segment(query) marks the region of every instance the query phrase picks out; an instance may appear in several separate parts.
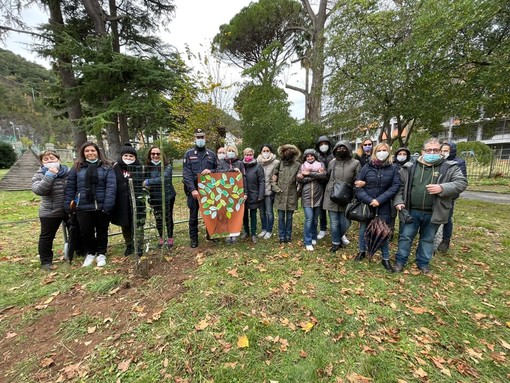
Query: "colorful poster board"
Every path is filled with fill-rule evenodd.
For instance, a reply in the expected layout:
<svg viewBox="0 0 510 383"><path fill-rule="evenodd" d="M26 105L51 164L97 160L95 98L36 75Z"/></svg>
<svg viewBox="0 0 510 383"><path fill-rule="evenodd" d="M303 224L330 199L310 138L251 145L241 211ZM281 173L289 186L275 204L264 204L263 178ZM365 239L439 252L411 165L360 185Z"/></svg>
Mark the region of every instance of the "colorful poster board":
<svg viewBox="0 0 510 383"><path fill-rule="evenodd" d="M228 172L226 173L212 173L205 175L200 175L198 184L199 200L199 208L205 224L208 233L211 238L234 236L238 236L242 229L245 201L244 195L243 175L239 172Z"/></svg>

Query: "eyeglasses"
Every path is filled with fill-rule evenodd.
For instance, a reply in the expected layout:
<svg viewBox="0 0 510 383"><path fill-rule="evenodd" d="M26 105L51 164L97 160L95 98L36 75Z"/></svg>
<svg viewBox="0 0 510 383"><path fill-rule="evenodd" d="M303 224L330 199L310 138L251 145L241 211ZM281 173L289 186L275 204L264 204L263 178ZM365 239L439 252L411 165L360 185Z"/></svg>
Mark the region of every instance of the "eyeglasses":
<svg viewBox="0 0 510 383"><path fill-rule="evenodd" d="M433 153L439 153L442 151L438 148L427 148L429 149L424 149L423 151L428 154Z"/></svg>
<svg viewBox="0 0 510 383"><path fill-rule="evenodd" d="M152 151L151 156L161 156L161 153L157 153L153 152Z"/></svg>

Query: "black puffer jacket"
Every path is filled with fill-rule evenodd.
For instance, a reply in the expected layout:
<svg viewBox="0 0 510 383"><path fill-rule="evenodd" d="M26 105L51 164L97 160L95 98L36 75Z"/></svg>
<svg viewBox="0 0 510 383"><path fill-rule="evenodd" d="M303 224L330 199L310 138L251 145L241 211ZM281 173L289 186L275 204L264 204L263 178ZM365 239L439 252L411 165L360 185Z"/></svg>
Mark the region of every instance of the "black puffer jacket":
<svg viewBox="0 0 510 383"><path fill-rule="evenodd" d="M147 185L149 190L150 200L151 205L162 205L162 176L161 178L162 169L161 165L145 165L145 174L144 179L147 180ZM171 200L176 198L176 192L172 182L172 167L169 163L164 169L164 187L165 199L167 202Z"/></svg>
<svg viewBox="0 0 510 383"><path fill-rule="evenodd" d="M245 190L245 194L247 194L248 198L246 201L246 207L249 209L255 209L260 206L260 202L264 199L265 195L265 178L264 171L254 158L252 161L247 163L243 161L246 173Z"/></svg>
<svg viewBox="0 0 510 383"><path fill-rule="evenodd" d="M113 166L117 182L117 189L115 206L111 218L111 223L121 226L132 226L132 200L129 185L129 179L132 179L137 211L137 221L144 221L146 216L146 207L142 183L144 179L143 167L138 161L128 166L120 161Z"/></svg>
<svg viewBox="0 0 510 383"><path fill-rule="evenodd" d="M115 204L116 188L116 178L113 169L110 165L99 162L97 167L98 179L98 183L96 187L96 194L95 199L91 202L87 201L86 194L86 175L89 163L85 161L80 166L80 170L76 171L77 167L75 166L70 170L67 181L65 195L64 207L67 213L70 211L70 201L75 200L77 204L77 210L82 211L101 210L108 214L112 212Z"/></svg>

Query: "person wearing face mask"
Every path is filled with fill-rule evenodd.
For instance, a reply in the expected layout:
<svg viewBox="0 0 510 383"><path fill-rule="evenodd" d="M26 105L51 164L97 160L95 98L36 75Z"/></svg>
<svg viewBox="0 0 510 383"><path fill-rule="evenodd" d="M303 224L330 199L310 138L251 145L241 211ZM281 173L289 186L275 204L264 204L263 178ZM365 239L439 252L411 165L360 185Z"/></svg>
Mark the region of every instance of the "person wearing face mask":
<svg viewBox="0 0 510 383"><path fill-rule="evenodd" d="M334 159L330 161L327 169L328 181L324 193L324 199L323 208L328 210L331 230L332 244L329 252L335 252L345 246L342 242L342 238L345 234L350 226L350 221L345 216L345 206L334 202L330 197L335 181L341 181L354 186L354 181L361 167L360 162L352 157L352 153L350 145L347 141L340 141L335 144L333 151Z"/></svg>
<svg viewBox="0 0 510 383"><path fill-rule="evenodd" d="M217 167L217 159L214 152L206 148L206 141L205 132L199 128L194 130L195 146L187 151L184 156L183 163L183 177L184 189L187 196L187 203L189 210L189 226L190 246L194 248L198 247L198 218L199 206L198 175L205 175L215 171Z"/></svg>
<svg viewBox="0 0 510 383"><path fill-rule="evenodd" d="M304 151L303 162L296 178L298 182L302 185L301 202L304 212L305 218L303 234L305 247L307 251L314 251L314 245L316 245L318 237L317 228L323 197L323 181L327 179L326 169L323 163L318 160L317 152L313 149L308 149Z"/></svg>
<svg viewBox="0 0 510 383"><path fill-rule="evenodd" d="M146 208L142 185L144 178L143 169L142 165L138 159L138 155L136 150L130 143L126 143L121 150L120 157L113 167L116 176L117 186L116 202L111 217L111 223L120 226L126 247L124 253L125 257L131 255L135 250L134 243L137 243L136 253L139 258L143 253L144 227L146 216ZM129 182L131 178L133 185L134 198L136 202L136 228L133 224L133 214L132 197ZM133 237L134 233L137 237L135 242Z"/></svg>
<svg viewBox="0 0 510 383"><path fill-rule="evenodd" d="M279 165L273 169L271 176L271 187L273 192L275 192L275 206L278 211L278 222L279 240L281 244L288 243L292 241L292 232L293 216L294 212L297 208L298 198L296 183L296 177L301 164L297 161L301 154L299 150L296 146L289 144L284 144L278 148L278 153L281 158Z"/></svg>
<svg viewBox="0 0 510 383"><path fill-rule="evenodd" d="M374 143L373 142L369 137L367 137L362 140L361 146L358 149L354 157L356 159L359 161L362 167L364 166L370 161L373 150Z"/></svg>
<svg viewBox="0 0 510 383"><path fill-rule="evenodd" d="M400 177L398 167L394 165L390 154L390 148L388 144L384 142L375 146L371 159L359 172L356 181L363 181L363 186L356 189L356 198L360 201L367 204L377 213L378 217L384 220L389 224L391 219L392 208L392 201L399 189L400 185ZM355 258L356 262L364 259L366 255L365 232L369 222L360 222L359 229L359 251ZM382 257L382 264L388 272L394 272L393 268L390 262L389 241L387 238L381 245Z"/></svg>
<svg viewBox="0 0 510 383"><path fill-rule="evenodd" d="M330 161L334 158L332 153L333 147L332 143L329 137L324 135L325 136L320 136L317 140L316 147L315 147L318 158L319 161L323 163L326 169L328 166ZM327 211L322 207L323 201L322 199L320 214L319 219L320 230L317 236L317 239L320 240L327 235ZM342 238L342 242L345 246L349 244L349 241L344 235ZM327 179L325 179L322 186L325 188L327 183Z"/></svg>
<svg viewBox="0 0 510 383"><path fill-rule="evenodd" d="M456 156L457 150L456 144L453 142L444 142L441 146L441 154L445 160L452 161L458 164L463 174L467 178L467 169L465 160ZM443 252L447 252L450 246L450 243L453 232L453 221L454 207L455 199L452 202L452 208L447 223L443 225L442 236L441 242L438 246L438 251Z"/></svg>
<svg viewBox="0 0 510 383"><path fill-rule="evenodd" d="M174 226L173 213L176 196L176 192L172 182L173 172L171 164L167 161L161 148L157 147L151 147L147 153L147 157L144 172L144 179L142 186L149 190L149 203L153 209L156 226L159 236L158 248L165 246L169 251L174 245L174 240L173 236ZM166 240L164 239L163 224L165 225L166 231ZM163 212L163 202L165 203Z"/></svg>
<svg viewBox="0 0 510 383"><path fill-rule="evenodd" d="M53 269L53 242L58 229L63 222L67 222L68 217L64 209L64 205L65 185L68 174L68 170L67 166L60 163L60 156L55 151L49 150L43 152L38 156L42 164L40 168L32 178L31 190L37 195L41 197L41 202L39 208L39 218L41 226L38 244L38 249L40 260L40 270L49 271Z"/></svg>
<svg viewBox="0 0 510 383"><path fill-rule="evenodd" d="M86 256L82 267L90 266L96 261L98 267L106 266L106 253L108 242L108 232L110 217L114 207L117 187L115 174L110 163L103 155L96 144L92 142L85 142L78 151L78 158L69 173L65 191L64 208L68 214L71 209L71 202L74 201L76 205L76 216L79 224L82 248Z"/></svg>
<svg viewBox="0 0 510 383"><path fill-rule="evenodd" d="M218 161L218 165L216 169L217 172L240 172L245 176L245 167L242 160L238 159L238 150L236 146L228 144L230 145L225 146L225 157L222 161Z"/></svg>
<svg viewBox="0 0 510 383"><path fill-rule="evenodd" d="M243 152L243 163L246 171L245 182L245 193L247 197L245 203L245 207L243 220L244 232L242 238L246 238L249 234L253 243L257 243L257 238L256 234L257 228L257 212L265 195L265 178L263 169L258 163L254 156L254 150L251 148L245 148Z"/></svg>
<svg viewBox="0 0 510 383"><path fill-rule="evenodd" d="M411 153L406 147L399 147L395 152L393 159L393 163L399 168L399 172L403 165L412 160ZM392 233L390 239L390 243L393 239L393 234L395 229L396 219L398 214L397 210L393 207L391 217L390 228L392 229ZM402 226L399 222L399 233Z"/></svg>
<svg viewBox="0 0 510 383"><path fill-rule="evenodd" d="M257 161L264 171L265 190L264 199L260 206L261 231L258 235L259 238L267 239L271 238L274 224L274 212L273 208L275 195L271 188L271 175L274 169L279 166L280 161L276 159L276 155L274 154L272 146L268 144L263 144L260 149L257 157Z"/></svg>
<svg viewBox="0 0 510 383"><path fill-rule="evenodd" d="M217 155L217 168L219 168L226 157L226 148L224 147L219 147L217 150L216 157Z"/></svg>
<svg viewBox="0 0 510 383"><path fill-rule="evenodd" d="M402 231L399 238L398 247L394 268L395 272L401 272L406 265L415 236L420 233L416 255L416 265L425 274L432 272L429 265L434 253L434 238L440 225L447 223L453 204L453 200L459 196L467 187L467 180L457 163L444 159L441 154L440 143L436 138L431 138L424 143L421 155L415 162L408 162L401 168L401 178L402 182L399 191L395 196L394 203L398 211L405 207L413 218L413 222L403 224Z"/></svg>

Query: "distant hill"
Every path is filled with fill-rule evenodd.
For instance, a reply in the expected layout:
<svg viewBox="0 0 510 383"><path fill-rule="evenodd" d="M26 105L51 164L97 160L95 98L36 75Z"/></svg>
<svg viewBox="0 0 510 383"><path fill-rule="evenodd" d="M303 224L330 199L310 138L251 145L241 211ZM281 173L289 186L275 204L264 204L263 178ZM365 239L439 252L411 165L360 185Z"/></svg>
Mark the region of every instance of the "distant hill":
<svg viewBox="0 0 510 383"><path fill-rule="evenodd" d="M62 145L71 141L70 130L70 125L67 120L55 119L56 111L46 105L43 101L50 96L49 89L57 80L53 73L40 65L29 61L11 51L0 49L0 100L0 140L9 141L13 140L13 134L16 134L17 138L24 137L26 142L30 141L36 144L43 144L47 142L58 144L57 137Z"/></svg>

